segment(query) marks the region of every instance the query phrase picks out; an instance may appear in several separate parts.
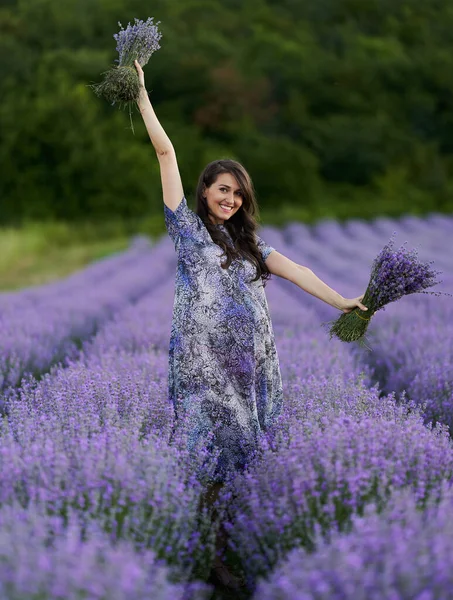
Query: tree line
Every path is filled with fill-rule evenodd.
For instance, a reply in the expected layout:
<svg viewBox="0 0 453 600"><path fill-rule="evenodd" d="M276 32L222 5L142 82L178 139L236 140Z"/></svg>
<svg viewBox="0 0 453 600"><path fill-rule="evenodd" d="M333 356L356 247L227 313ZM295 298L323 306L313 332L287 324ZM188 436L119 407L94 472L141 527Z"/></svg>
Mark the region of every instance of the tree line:
<svg viewBox="0 0 453 600"><path fill-rule="evenodd" d="M162 32L161 49L154 54L145 68L146 82L155 111L175 146L186 193L190 200L202 167L215 158L230 157L242 162L253 178L260 207L271 212L288 205L304 218L392 215L453 210L453 12L449 0L252 0L155 0L151 5L138 0L5 0L0 11L0 216L2 223L20 223L28 219L103 220L112 216L126 220L145 214L161 213L162 201L159 167L138 111L133 112L135 136L130 129L129 115L96 97L88 85L97 81L116 58L114 32L134 19L154 16Z"/></svg>

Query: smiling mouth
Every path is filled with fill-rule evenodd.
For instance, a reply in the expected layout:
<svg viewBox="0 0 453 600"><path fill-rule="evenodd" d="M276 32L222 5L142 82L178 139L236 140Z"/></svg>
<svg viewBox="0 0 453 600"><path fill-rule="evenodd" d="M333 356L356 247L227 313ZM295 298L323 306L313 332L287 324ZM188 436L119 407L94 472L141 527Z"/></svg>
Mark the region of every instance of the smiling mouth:
<svg viewBox="0 0 453 600"><path fill-rule="evenodd" d="M229 207L225 205L220 204L220 207L226 212L231 212L233 208L232 206Z"/></svg>

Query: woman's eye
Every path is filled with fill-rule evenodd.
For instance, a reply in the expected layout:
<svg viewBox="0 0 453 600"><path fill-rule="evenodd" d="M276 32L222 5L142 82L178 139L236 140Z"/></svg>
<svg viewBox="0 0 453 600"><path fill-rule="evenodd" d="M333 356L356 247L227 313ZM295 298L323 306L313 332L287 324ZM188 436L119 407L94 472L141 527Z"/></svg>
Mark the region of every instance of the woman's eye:
<svg viewBox="0 0 453 600"><path fill-rule="evenodd" d="M223 187L218 189L222 192L222 193L227 191L227 189ZM243 197L243 193L241 192L236 192L237 195L241 196L241 198Z"/></svg>

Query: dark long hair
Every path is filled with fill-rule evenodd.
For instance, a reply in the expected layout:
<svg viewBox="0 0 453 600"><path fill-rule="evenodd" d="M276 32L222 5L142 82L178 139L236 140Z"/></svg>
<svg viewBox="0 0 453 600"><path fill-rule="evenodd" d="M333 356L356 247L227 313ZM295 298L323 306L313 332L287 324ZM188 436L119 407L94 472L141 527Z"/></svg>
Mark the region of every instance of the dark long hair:
<svg viewBox="0 0 453 600"><path fill-rule="evenodd" d="M252 180L243 166L236 161L229 159L221 159L209 163L200 175L196 191L196 197L197 201L196 212L204 223L214 242L221 247L227 258L221 266L227 270L233 259L242 257L255 264L257 273L253 281L257 281L261 276L264 287L271 274L262 258L254 237L258 224L259 211ZM241 207L231 218L225 221L225 225L234 243L234 248L228 245L224 232L213 224L209 217L207 201L203 196L204 186L209 187L216 181L218 176L223 173L229 173L236 178L243 194Z"/></svg>

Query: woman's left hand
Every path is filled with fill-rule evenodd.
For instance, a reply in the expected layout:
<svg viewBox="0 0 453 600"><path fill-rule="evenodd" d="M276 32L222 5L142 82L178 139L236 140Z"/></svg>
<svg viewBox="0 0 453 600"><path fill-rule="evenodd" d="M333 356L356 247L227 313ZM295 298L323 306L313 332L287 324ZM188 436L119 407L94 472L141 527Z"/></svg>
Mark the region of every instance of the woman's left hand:
<svg viewBox="0 0 453 600"><path fill-rule="evenodd" d="M364 294L354 299L344 299L344 301L343 305L341 309L344 313L348 313L358 307L359 308L363 311L367 311L369 309L368 308L364 306L361 302L364 296Z"/></svg>
<svg viewBox="0 0 453 600"><path fill-rule="evenodd" d="M145 88L145 86L144 73L142 68L137 59L136 61L135 59L134 63L139 79L139 80L141 87Z"/></svg>

